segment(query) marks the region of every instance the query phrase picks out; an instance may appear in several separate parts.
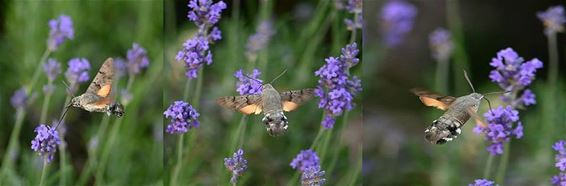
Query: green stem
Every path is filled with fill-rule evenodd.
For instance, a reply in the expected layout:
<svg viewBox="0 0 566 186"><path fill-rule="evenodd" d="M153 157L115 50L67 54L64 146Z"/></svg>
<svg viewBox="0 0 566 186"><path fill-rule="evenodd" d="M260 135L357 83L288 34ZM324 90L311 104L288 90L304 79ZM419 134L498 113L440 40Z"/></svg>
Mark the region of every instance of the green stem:
<svg viewBox="0 0 566 186"><path fill-rule="evenodd" d="M28 93L30 93L32 92L34 87L37 82L42 68L44 63L49 55L50 55L51 51L48 49L46 49L46 50L43 54L38 65L37 65L32 77L32 80L28 88Z"/></svg>
<svg viewBox="0 0 566 186"><path fill-rule="evenodd" d="M319 130L317 134L310 147L308 148L314 150L318 144L321 137L325 130L325 128L321 125L320 124ZM325 115L323 112L321 121L324 120Z"/></svg>
<svg viewBox="0 0 566 186"><path fill-rule="evenodd" d="M45 96L45 98L43 102L42 107L40 119L40 123L46 124L45 123L47 119L47 114L50 102L50 101L52 94L51 92L47 92ZM50 86L52 84L51 82L47 85Z"/></svg>
<svg viewBox="0 0 566 186"><path fill-rule="evenodd" d="M44 158L43 156L44 161L43 162L42 174L41 175L39 186L44 186L45 184L45 180L47 176L48 159L49 158L45 156Z"/></svg>
<svg viewBox="0 0 566 186"><path fill-rule="evenodd" d="M61 143L62 144L58 146L60 158L60 167L61 171L60 184L62 185L66 185L67 176L66 174L68 173L67 168L67 157L65 152L66 146L67 145L65 141L64 140L64 136L60 136L63 140ZM71 99L70 95L69 97L68 95L65 100L63 108L61 114L61 121L58 121L58 123L64 123L65 119L65 117L63 117L63 114L67 108L66 106L67 106ZM50 96L50 94L47 95Z"/></svg>
<svg viewBox="0 0 566 186"><path fill-rule="evenodd" d="M242 115L242 116L238 125L238 127L235 134L232 136L234 136L228 152L232 152L231 151L236 149L237 150L236 148L241 147L243 142L242 130L245 130L246 120L246 115Z"/></svg>
<svg viewBox="0 0 566 186"><path fill-rule="evenodd" d="M196 95L193 98L192 103L195 108L199 108L200 103L199 105L200 99L202 86L204 74L203 68L200 68L199 71L197 80L197 84L196 86L194 95Z"/></svg>
<svg viewBox="0 0 566 186"><path fill-rule="evenodd" d="M177 182L179 173L182 166L182 162L183 146L183 142L184 134L181 134L178 139L177 150L178 148L177 155L177 160L171 179L172 186L178 185Z"/></svg>
<svg viewBox="0 0 566 186"><path fill-rule="evenodd" d="M19 136L21 129L26 113L23 107L22 108L18 108L16 112L16 119L14 127L10 136L10 139L7 152L4 155L2 166L2 173L3 173L8 170L12 170L13 165L14 163L14 159L18 150L19 146Z"/></svg>
<svg viewBox="0 0 566 186"><path fill-rule="evenodd" d="M483 178L488 179L490 179L490 175L491 169L493 162L493 161L495 157L494 155L490 154L487 160L487 161L486 165L484 169Z"/></svg>
<svg viewBox="0 0 566 186"><path fill-rule="evenodd" d="M548 36L548 40L549 60L549 68L548 66L549 71L548 75L549 85L551 87L555 87L558 77L558 51L556 37L556 33L551 33L546 36ZM553 94L554 96L554 91Z"/></svg>
<svg viewBox="0 0 566 186"><path fill-rule="evenodd" d="M353 28L352 31L351 37L350 38L350 42L348 43L352 43L356 41L357 33L357 28ZM359 13L355 13L357 14L354 14L354 18L353 22L355 23L358 19L359 15ZM359 47L361 47L360 45Z"/></svg>
<svg viewBox="0 0 566 186"><path fill-rule="evenodd" d="M191 80L190 79L186 81L188 82L186 82L183 94L183 100L188 101L189 94L190 90L189 92L190 88Z"/></svg>
<svg viewBox="0 0 566 186"><path fill-rule="evenodd" d="M358 154L359 156L353 171L350 172L353 172L349 182L347 185L355 185L355 184L359 177L362 169L362 162L363 156L362 158L363 150L363 145L359 144L358 151L359 149ZM329 175L331 175L330 173Z"/></svg>
<svg viewBox="0 0 566 186"><path fill-rule="evenodd" d="M504 151L502 156L503 156L500 162L496 176L495 182L500 184L504 185L504 180L508 162L509 160L509 155L511 143L509 142L507 142L504 147Z"/></svg>
<svg viewBox="0 0 566 186"><path fill-rule="evenodd" d="M332 175L332 172L335 166L339 156L339 152L340 152L343 146L342 147L342 142L339 136L341 136L342 132L343 132L346 125L347 125L348 119L348 113L350 112L346 112L344 115L342 122L342 125L341 125L338 133L334 144L336 144L333 153L330 163L327 169L326 168L327 172L328 175Z"/></svg>

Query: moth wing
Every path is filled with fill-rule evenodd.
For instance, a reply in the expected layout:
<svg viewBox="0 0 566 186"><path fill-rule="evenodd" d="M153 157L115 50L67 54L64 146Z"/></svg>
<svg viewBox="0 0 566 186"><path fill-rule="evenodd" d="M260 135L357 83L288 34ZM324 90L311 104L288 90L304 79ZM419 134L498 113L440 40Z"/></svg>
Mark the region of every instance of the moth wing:
<svg viewBox="0 0 566 186"><path fill-rule="evenodd" d="M110 103L111 105L112 100L111 99L107 97L108 98L102 98L98 100L87 104L86 107L93 108L96 110L104 110Z"/></svg>
<svg viewBox="0 0 566 186"><path fill-rule="evenodd" d="M310 88L306 88L308 89L284 91L280 93L282 104L283 110L287 112L293 111L297 108L303 103L313 98L314 93L314 89Z"/></svg>
<svg viewBox="0 0 566 186"><path fill-rule="evenodd" d="M471 108L467 108L466 111L475 121L475 122L483 127L487 127L487 123Z"/></svg>
<svg viewBox="0 0 566 186"><path fill-rule="evenodd" d="M229 96L221 97L217 99L217 104L226 108L237 110L247 115L252 114L260 114L262 111L262 105L261 107L262 100L260 95L245 95L243 96Z"/></svg>
<svg viewBox="0 0 566 186"><path fill-rule="evenodd" d="M456 98L451 96L445 96L429 91L421 89L412 89L411 91L416 95L418 96L422 103L426 105L426 106L430 106L435 107L439 109L444 110L448 109L448 108Z"/></svg>
<svg viewBox="0 0 566 186"><path fill-rule="evenodd" d="M89 86L86 93L90 93L95 94L101 97L106 97L111 94L112 88L112 84L114 76L114 70L113 59L108 57L99 70L97 74Z"/></svg>

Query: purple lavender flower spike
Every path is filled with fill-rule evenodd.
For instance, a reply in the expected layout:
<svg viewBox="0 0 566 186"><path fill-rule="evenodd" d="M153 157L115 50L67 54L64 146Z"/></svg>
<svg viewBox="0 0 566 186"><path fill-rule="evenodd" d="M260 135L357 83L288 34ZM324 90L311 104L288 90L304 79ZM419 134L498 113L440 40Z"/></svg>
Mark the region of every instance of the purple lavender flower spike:
<svg viewBox="0 0 566 186"><path fill-rule="evenodd" d="M363 18L362 14L359 14L357 18L358 19L353 19L345 18L344 21L345 25L346 23L347 29L351 31L355 29L361 29L363 26Z"/></svg>
<svg viewBox="0 0 566 186"><path fill-rule="evenodd" d="M183 101L175 101L164 113L165 117L171 120L171 121L167 127L166 132L173 134L180 134L188 132L189 129L194 128L199 126L198 118L200 114L190 105Z"/></svg>
<svg viewBox="0 0 566 186"><path fill-rule="evenodd" d="M381 18L381 30L383 38L387 46L394 47L398 45L403 41L405 36L408 32L412 30L415 16L417 15L417 9L413 5L403 1L399 0L393 0L395 1L390 1L384 5L380 14Z"/></svg>
<svg viewBox="0 0 566 186"><path fill-rule="evenodd" d="M193 79L197 77L198 70L204 66L204 64L208 65L212 64L212 55L209 49L209 43L207 38L198 36L190 39L186 41L183 45L183 49L177 53L176 60L185 62L185 66L187 70L186 75L189 79Z"/></svg>
<svg viewBox="0 0 566 186"><path fill-rule="evenodd" d="M132 74L137 74L139 73L141 69L145 68L149 65L149 61L148 59L146 50L143 48L137 43L133 43L132 49L128 50L127 53L127 68L129 73Z"/></svg>
<svg viewBox="0 0 566 186"><path fill-rule="evenodd" d="M520 139L523 134L523 128L521 123L519 120L518 111L510 106L502 107L504 106L499 106L498 108L491 110L484 114L484 117L486 117L488 125L483 127L479 125L473 130L477 133L479 132L484 133L486 138L491 144L487 149L491 154L496 155L501 155L503 152L503 143L509 141L514 134L516 139Z"/></svg>
<svg viewBox="0 0 566 186"><path fill-rule="evenodd" d="M236 89L239 93L241 95L248 95L261 94L262 92L262 83L263 81L259 79L261 73L258 69L254 69L252 73L253 74L247 74L248 77L244 76L242 68L234 73L234 76L239 79L236 85L237 89ZM255 79L250 79L250 78L254 78Z"/></svg>
<svg viewBox="0 0 566 186"><path fill-rule="evenodd" d="M474 183L467 185L470 186L496 186L495 182L485 179L478 179L474 181Z"/></svg>
<svg viewBox="0 0 566 186"><path fill-rule="evenodd" d="M294 158L290 164L290 165L293 169L297 169L302 172L306 171L308 168L315 167L320 167L320 160L316 152L310 149L306 149L308 150L301 150L299 154Z"/></svg>
<svg viewBox="0 0 566 186"><path fill-rule="evenodd" d="M542 21L545 27L545 34L549 35L554 33L563 32L564 30L563 24L566 23L566 17L564 13L564 7L562 6L551 6L553 7L549 7L546 11L537 13L537 17Z"/></svg>
<svg viewBox="0 0 566 186"><path fill-rule="evenodd" d="M555 156L556 164L555 162L555 167L557 167L560 171L561 172L557 175L552 177L551 182L554 185L561 186L565 186L566 184L566 153L565 142L562 140L557 141L552 147L557 153Z"/></svg>
<svg viewBox="0 0 566 186"><path fill-rule="evenodd" d="M47 76L49 82L53 82L56 78L61 72L61 67L60 63L53 59L48 59L47 64L46 62L43 66L43 69Z"/></svg>
<svg viewBox="0 0 566 186"><path fill-rule="evenodd" d="M61 143L58 132L55 129L43 124L41 124L34 130L37 134L36 137L32 140L31 144L31 148L35 151L39 153L40 156L46 156L46 157L49 163L53 160L54 154L57 150L57 146Z"/></svg>
<svg viewBox="0 0 566 186"><path fill-rule="evenodd" d="M72 39L74 38L74 34L73 23L70 17L65 15L62 15L57 18L49 21L49 25L50 29L48 41L47 42L48 48L50 51L54 51L67 39Z"/></svg>
<svg viewBox="0 0 566 186"><path fill-rule="evenodd" d="M361 80L355 76L349 75L349 69L359 63L359 59L356 57L359 51L355 42L343 48L341 56L337 58L333 57L326 58L326 64L315 72L316 76L320 77L317 87L315 89L315 96L320 98L318 107L324 109L326 114L321 124L326 128L332 128L335 120L334 119L335 117L343 114L343 112L351 110L354 104L353 101L354 97L361 91Z"/></svg>
<svg viewBox="0 0 566 186"><path fill-rule="evenodd" d="M238 177L243 175L247 168L247 161L243 156L244 152L242 149L238 149L233 155L233 156L228 158L224 158L224 164L227 169L232 172L232 176L230 182L235 185L237 182Z"/></svg>
<svg viewBox="0 0 566 186"><path fill-rule="evenodd" d="M363 1L361 0L348 0L346 7L346 10L351 13L357 14L362 13L362 11L363 5L362 7Z"/></svg>
<svg viewBox="0 0 566 186"><path fill-rule="evenodd" d="M438 28L429 35L429 44L432 51L433 57L438 61L445 61L449 60L449 59L452 54L454 48L451 36L451 33L447 30L443 28Z"/></svg>
<svg viewBox="0 0 566 186"><path fill-rule="evenodd" d="M213 25L217 23L221 17L222 10L226 8L226 4L222 1L213 4L211 0L190 0L188 6L191 10L188 12L188 16L189 20L194 22L200 28Z"/></svg>
<svg viewBox="0 0 566 186"><path fill-rule="evenodd" d="M266 47L271 39L271 38L275 33L272 22L268 20L264 20L266 21L263 21L258 25L256 29L256 33L255 33L248 38L248 41L246 47L246 55L250 58L252 58L257 55L258 52L262 49Z"/></svg>
<svg viewBox="0 0 566 186"><path fill-rule="evenodd" d="M10 100L12 106L16 109L22 108L26 106L29 97L27 93L26 94L26 89L23 87L14 92L14 93Z"/></svg>
<svg viewBox="0 0 566 186"><path fill-rule="evenodd" d="M84 58L72 58L68 63L69 66L65 74L67 81L71 84L67 93L74 94L80 83L86 82L89 80L89 76L88 72L90 68L90 64L88 60Z"/></svg>
<svg viewBox="0 0 566 186"><path fill-rule="evenodd" d="M325 171L320 170L320 166L316 167L310 167L305 170L302 174L301 179L301 185L304 186L319 186L323 185L326 181L325 176Z"/></svg>

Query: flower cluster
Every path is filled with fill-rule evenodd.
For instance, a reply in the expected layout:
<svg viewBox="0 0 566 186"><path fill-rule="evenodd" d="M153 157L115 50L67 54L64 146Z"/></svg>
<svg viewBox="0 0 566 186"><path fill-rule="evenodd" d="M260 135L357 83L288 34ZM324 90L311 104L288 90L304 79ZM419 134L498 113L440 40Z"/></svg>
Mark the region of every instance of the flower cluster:
<svg viewBox="0 0 566 186"><path fill-rule="evenodd" d="M501 155L503 152L503 143L509 141L513 135L519 140L523 135L523 127L519 119L518 113L515 109L510 106L502 107L504 106L499 106L498 108L491 110L484 114L487 120L487 126L478 125L474 128L474 132L479 134L484 133L487 140L488 140L492 143L487 149L491 154L496 155Z"/></svg>
<svg viewBox="0 0 566 186"><path fill-rule="evenodd" d="M470 186L496 186L495 182L485 179L478 179L474 181L474 183L467 185Z"/></svg>
<svg viewBox="0 0 566 186"><path fill-rule="evenodd" d="M297 169L302 172L306 171L308 169L306 168L315 167L319 167L320 165L320 160L316 152L310 149L306 149L308 150L301 150L299 154L294 158L290 164L290 165L293 169Z"/></svg>
<svg viewBox="0 0 566 186"><path fill-rule="evenodd" d="M254 59L258 52L262 49L266 47L269 42L271 38L275 33L273 26L273 23L270 21L263 21L257 26L256 31L256 33L250 36L247 43L246 48L247 49L246 54L250 59Z"/></svg>
<svg viewBox="0 0 566 186"><path fill-rule="evenodd" d="M29 96L28 95L26 92L26 89L23 87L14 92L14 93L10 100L12 106L16 109L23 108L27 104Z"/></svg>
<svg viewBox="0 0 566 186"><path fill-rule="evenodd" d="M497 53L497 57L493 58L490 65L496 69L491 71L489 76L492 81L493 82L497 83L500 87L506 91L514 91L522 89L527 86L531 84L535 77L536 70L544 67L541 61L535 58L529 61L526 61L521 57L511 48L507 48L502 50Z"/></svg>
<svg viewBox="0 0 566 186"><path fill-rule="evenodd" d="M49 51L54 51L67 39L73 39L74 37L74 32L73 25L72 21L70 17L65 15L62 15L58 17L58 18L50 20L48 24L49 24L50 29L49 36L47 43Z"/></svg>
<svg viewBox="0 0 566 186"><path fill-rule="evenodd" d="M194 22L199 28L212 26L218 22L221 17L222 10L226 8L226 4L222 1L213 4L211 0L190 0L188 6L191 10L188 12L188 16L189 20Z"/></svg>
<svg viewBox="0 0 566 186"><path fill-rule="evenodd" d="M58 133L55 129L50 127L43 124L41 124L34 130L37 134L36 137L32 140L31 145L32 143L31 147L34 151L38 152L40 156L46 156L47 159L48 157L48 162L51 162L53 160L53 156L57 149L57 144L58 146L61 142Z"/></svg>
<svg viewBox="0 0 566 186"><path fill-rule="evenodd" d="M68 63L68 68L65 74L67 81L69 81L71 85L79 83L87 82L89 80L89 76L88 72L90 69L90 64L88 60L84 58L72 58Z"/></svg>
<svg viewBox="0 0 566 186"><path fill-rule="evenodd" d="M316 166L318 167L310 167L305 170L302 174L301 179L301 185L304 186L318 186L322 185L326 182L325 175L325 171L320 170L320 166Z"/></svg>
<svg viewBox="0 0 566 186"><path fill-rule="evenodd" d="M242 149L238 149L233 155L232 157L228 158L224 158L224 164L227 169L232 172L232 176L230 182L235 185L237 182L237 178L243 174L246 171L247 167L247 161L243 156L244 152Z"/></svg>
<svg viewBox="0 0 566 186"><path fill-rule="evenodd" d="M298 169L302 173L301 180L302 185L315 186L322 185L327 180L324 178L325 172L321 170L320 160L316 152L310 149L305 150L301 150L299 154L293 159L290 165L293 169Z"/></svg>
<svg viewBox="0 0 566 186"><path fill-rule="evenodd" d="M171 121L167 127L166 132L171 134L175 134L186 133L189 129L200 126L198 120L199 114L192 106L187 103L183 101L176 101L164 112L164 116L169 119L171 119Z"/></svg>
<svg viewBox="0 0 566 186"><path fill-rule="evenodd" d="M392 47L399 45L404 39L404 37L408 32L412 30L413 26L414 20L417 14L417 9L412 4L399 0L393 0L386 3L382 9L381 14L381 25L380 25L383 38L387 46Z"/></svg>
<svg viewBox="0 0 566 186"><path fill-rule="evenodd" d="M263 81L259 79L261 73L258 69L254 69L252 73L253 74L250 74L244 75L242 68L234 73L234 76L239 79L238 80L237 85L236 83L237 88L236 90L238 91L240 95L242 95L261 94L262 90L262 83ZM249 79L252 78L254 79Z"/></svg>
<svg viewBox="0 0 566 186"><path fill-rule="evenodd" d="M565 143L562 139L554 144L552 148L558 153L554 156L556 161L555 165L560 171L559 175L553 176L551 180L551 181L553 185L564 186L566 185L566 152Z"/></svg>
<svg viewBox="0 0 566 186"><path fill-rule="evenodd" d="M546 11L537 13L537 17L542 21L545 27L545 34L549 35L552 34L559 32L563 32L564 30L563 24L566 23L566 17L564 13L564 7L562 6L551 6L553 7L549 7Z"/></svg>
<svg viewBox="0 0 566 186"><path fill-rule="evenodd" d="M357 64L360 60L356 57L359 51L355 42L342 49L342 54L338 58L330 57L326 59L326 64L314 73L316 76L320 77L318 84L315 90L315 96L320 97L319 108L325 109L326 113L325 117L322 122L322 125L327 128L332 128L335 122L335 117L341 115L344 111L353 109L353 99L361 90L361 80L355 76L351 76L349 73L349 69Z"/></svg>
<svg viewBox="0 0 566 186"><path fill-rule="evenodd" d="M191 9L188 14L188 18L196 24L200 31L193 37L189 39L183 44L183 48L177 53L176 58L177 61L183 61L187 69L186 75L189 79L193 79L197 77L198 70L203 67L204 64L210 65L212 62L212 57L210 49L210 43L221 39L221 31L216 27L212 27L219 21L222 10L226 8L226 4L222 1L213 4L211 0L191 0L187 6Z"/></svg>
<svg viewBox="0 0 566 186"><path fill-rule="evenodd" d="M61 65L56 60L52 59L48 59L48 62L43 65L44 72L45 72L48 78L48 84L46 85L44 85L43 90L45 93L51 93L53 92L55 88L53 84L52 84L56 78L61 72Z"/></svg>
<svg viewBox="0 0 566 186"><path fill-rule="evenodd" d="M141 69L145 68L149 65L149 61L147 55L146 50L143 48L137 43L133 43L133 45L131 49L127 51L127 68L129 73L131 74L135 74L139 73Z"/></svg>
<svg viewBox="0 0 566 186"><path fill-rule="evenodd" d="M362 27L363 20L362 15L362 0L348 0L348 1L345 7L348 12L354 14L354 19L350 19L346 18L344 21L346 25L348 30L350 30L361 29Z"/></svg>
<svg viewBox="0 0 566 186"><path fill-rule="evenodd" d="M429 35L429 44L432 51L433 57L438 61L448 61L449 59L452 54L454 47L451 36L451 33L447 30L443 28L439 28L435 30Z"/></svg>

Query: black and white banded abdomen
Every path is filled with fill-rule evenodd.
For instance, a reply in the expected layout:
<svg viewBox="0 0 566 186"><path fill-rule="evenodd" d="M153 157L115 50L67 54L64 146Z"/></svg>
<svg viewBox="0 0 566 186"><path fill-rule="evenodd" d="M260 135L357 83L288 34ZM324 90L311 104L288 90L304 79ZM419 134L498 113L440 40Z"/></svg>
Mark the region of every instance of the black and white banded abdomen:
<svg viewBox="0 0 566 186"><path fill-rule="evenodd" d="M456 138L461 132L461 128L464 123L454 118L450 118L442 116L438 119L433 121L432 125L425 129L425 139L431 143L436 144L443 144Z"/></svg>

